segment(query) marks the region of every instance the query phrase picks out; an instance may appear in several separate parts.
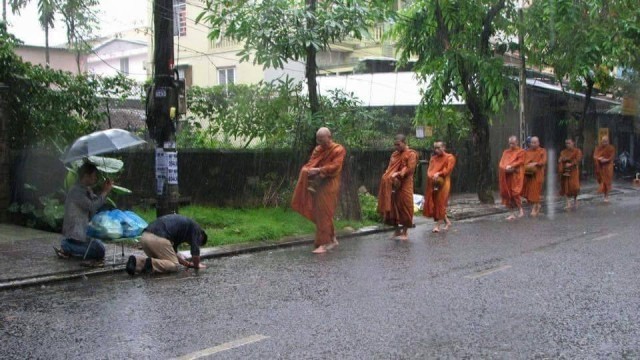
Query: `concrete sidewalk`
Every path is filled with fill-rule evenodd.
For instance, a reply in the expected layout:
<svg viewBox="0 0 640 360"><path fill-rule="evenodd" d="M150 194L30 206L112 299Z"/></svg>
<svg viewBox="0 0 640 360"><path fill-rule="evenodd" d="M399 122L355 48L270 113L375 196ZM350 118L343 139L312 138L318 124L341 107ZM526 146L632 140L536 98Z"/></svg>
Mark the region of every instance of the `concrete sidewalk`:
<svg viewBox="0 0 640 360"><path fill-rule="evenodd" d="M79 260L62 260L57 258L53 250L53 246L59 247L61 235L8 224L0 224L0 290L37 285L104 274L123 272L128 255L142 253L135 245L125 245L123 257L120 244L105 242L107 251L104 268L83 268ZM477 194L452 194L450 201L449 211L451 220L461 220L503 213L507 211L499 202L499 195L495 194L496 204L481 204L477 198ZM271 249L313 243L313 236L286 238L276 242L263 242L207 248L202 250L202 258L215 258ZM378 232L391 231L391 227L381 226L374 226L353 232L342 231L337 235L341 239L367 235ZM596 191L596 183L587 183L582 185L582 193L579 198L582 202L600 198ZM615 191L612 195L629 192L640 194L639 189L626 184L614 184ZM415 220L416 226L431 224L432 220L416 215ZM552 200L558 207L565 200L557 197Z"/></svg>

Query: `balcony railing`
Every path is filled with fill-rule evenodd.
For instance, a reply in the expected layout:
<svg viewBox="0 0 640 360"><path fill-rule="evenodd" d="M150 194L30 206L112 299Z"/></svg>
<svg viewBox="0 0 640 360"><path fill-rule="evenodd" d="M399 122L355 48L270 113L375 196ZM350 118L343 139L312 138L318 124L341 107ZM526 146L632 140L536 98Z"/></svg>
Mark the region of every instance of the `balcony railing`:
<svg viewBox="0 0 640 360"><path fill-rule="evenodd" d="M212 49L225 48L232 47L236 47L241 45L241 42L237 41L234 40L225 36L221 36L218 40L211 41L211 47Z"/></svg>

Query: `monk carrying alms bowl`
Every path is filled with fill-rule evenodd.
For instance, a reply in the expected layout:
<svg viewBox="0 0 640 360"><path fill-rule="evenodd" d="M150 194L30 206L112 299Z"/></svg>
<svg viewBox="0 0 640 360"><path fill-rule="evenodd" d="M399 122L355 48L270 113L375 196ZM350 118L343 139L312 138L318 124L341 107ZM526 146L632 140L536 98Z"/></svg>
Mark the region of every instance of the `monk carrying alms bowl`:
<svg viewBox="0 0 640 360"><path fill-rule="evenodd" d="M444 177L440 176L434 181L433 191L435 192L439 191L444 184L445 180Z"/></svg>
<svg viewBox="0 0 640 360"><path fill-rule="evenodd" d="M528 165L526 166L525 167L525 175L528 176L533 176L537 173L536 172L537 169L535 165Z"/></svg>

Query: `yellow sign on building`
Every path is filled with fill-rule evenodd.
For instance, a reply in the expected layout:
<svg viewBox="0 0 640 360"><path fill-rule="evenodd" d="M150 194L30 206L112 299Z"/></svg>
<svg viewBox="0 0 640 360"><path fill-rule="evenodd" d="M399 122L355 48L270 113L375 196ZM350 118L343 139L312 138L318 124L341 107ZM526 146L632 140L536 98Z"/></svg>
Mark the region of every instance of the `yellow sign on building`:
<svg viewBox="0 0 640 360"><path fill-rule="evenodd" d="M611 140L609 136L609 128L599 128L598 131L598 144L600 144L602 140L603 137L608 137L611 142Z"/></svg>

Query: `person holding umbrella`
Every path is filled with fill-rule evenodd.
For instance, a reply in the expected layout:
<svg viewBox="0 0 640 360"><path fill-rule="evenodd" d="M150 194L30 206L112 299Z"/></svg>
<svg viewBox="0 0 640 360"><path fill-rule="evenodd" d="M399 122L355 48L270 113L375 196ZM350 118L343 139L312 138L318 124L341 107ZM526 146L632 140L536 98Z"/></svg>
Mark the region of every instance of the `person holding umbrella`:
<svg viewBox="0 0 640 360"><path fill-rule="evenodd" d="M56 253L60 258L78 257L89 261L86 265L95 266L102 266L105 253L105 246L100 240L87 237L87 229L90 220L104 204L107 197L113 186L112 180L107 179L104 183L101 192L97 195L92 190L98 181L98 168L93 164L86 162L78 169L78 181L68 192L64 206L64 212L62 237L60 248L53 247Z"/></svg>

